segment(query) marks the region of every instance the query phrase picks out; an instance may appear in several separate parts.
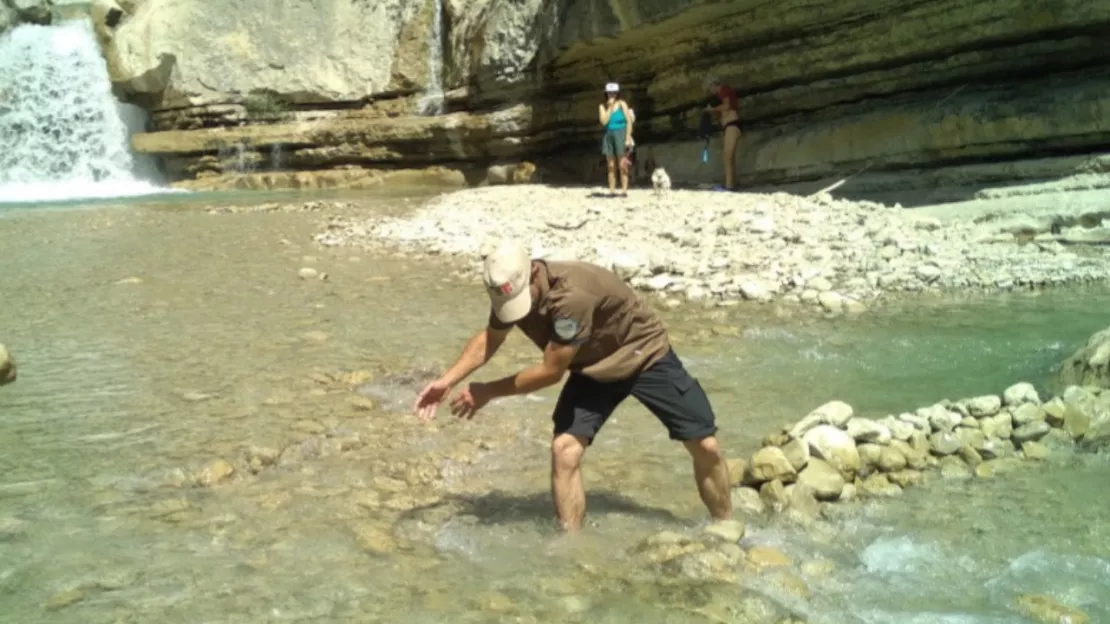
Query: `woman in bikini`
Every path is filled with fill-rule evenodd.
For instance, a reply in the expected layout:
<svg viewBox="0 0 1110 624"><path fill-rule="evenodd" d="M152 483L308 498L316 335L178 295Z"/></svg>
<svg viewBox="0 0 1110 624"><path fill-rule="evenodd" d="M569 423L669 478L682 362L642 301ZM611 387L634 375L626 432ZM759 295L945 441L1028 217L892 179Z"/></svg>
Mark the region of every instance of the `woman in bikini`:
<svg viewBox="0 0 1110 624"><path fill-rule="evenodd" d="M708 105L707 109L719 115L723 133L723 147L722 158L724 166L725 180L724 188L731 191L735 185L735 170L734 157L741 135L738 112L738 97L735 91L714 77L709 77L706 82L708 88L715 96L720 103L715 106Z"/></svg>
<svg viewBox="0 0 1110 624"><path fill-rule="evenodd" d="M599 122L605 129L602 142L602 152L607 161L608 184L611 195L615 194L616 178L618 167L618 162L626 157L633 146L632 129L634 118L627 104L620 94L619 85L615 83L608 83L605 88L605 94L602 102L599 106ZM620 175L622 196L627 196L629 180L629 167L620 166Z"/></svg>

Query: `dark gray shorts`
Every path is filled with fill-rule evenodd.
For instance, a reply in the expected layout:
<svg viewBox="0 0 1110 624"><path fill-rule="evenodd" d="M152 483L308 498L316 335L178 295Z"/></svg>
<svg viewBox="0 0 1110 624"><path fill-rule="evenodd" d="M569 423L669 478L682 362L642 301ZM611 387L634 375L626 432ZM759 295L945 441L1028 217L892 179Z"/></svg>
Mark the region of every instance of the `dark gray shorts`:
<svg viewBox="0 0 1110 624"><path fill-rule="evenodd" d="M626 143L627 128L606 130L603 136L602 147L602 152L606 157L613 158L618 158L624 155Z"/></svg>
<svg viewBox="0 0 1110 624"><path fill-rule="evenodd" d="M601 382L577 373L572 373L561 392L553 416L555 436L566 433L587 439L590 443L615 409L630 394L652 412L668 430L671 439L680 441L697 440L714 435L717 431L714 414L709 401L699 382L689 374L672 349L660 360L632 378L613 382Z"/></svg>

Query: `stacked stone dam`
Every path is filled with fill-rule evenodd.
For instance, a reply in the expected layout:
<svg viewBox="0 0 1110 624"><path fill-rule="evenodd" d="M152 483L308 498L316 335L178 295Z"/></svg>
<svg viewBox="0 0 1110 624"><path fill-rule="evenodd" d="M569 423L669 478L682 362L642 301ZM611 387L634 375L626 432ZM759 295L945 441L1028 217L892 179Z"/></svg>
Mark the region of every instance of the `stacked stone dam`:
<svg viewBox="0 0 1110 624"><path fill-rule="evenodd" d="M862 498L893 496L938 474L943 478L990 477L1009 460L1044 460L1055 449L1097 450L1110 444L1110 394L1097 386L1069 386L1061 394L1043 403L1033 385L1025 382L1008 387L1001 395L986 395L953 401L945 401L876 420L856 416L852 407L842 401L827 402L793 425L767 435L761 448L746 461L735 461L732 467L739 504L745 509L785 511L802 520L813 520L821 511L821 504Z"/></svg>

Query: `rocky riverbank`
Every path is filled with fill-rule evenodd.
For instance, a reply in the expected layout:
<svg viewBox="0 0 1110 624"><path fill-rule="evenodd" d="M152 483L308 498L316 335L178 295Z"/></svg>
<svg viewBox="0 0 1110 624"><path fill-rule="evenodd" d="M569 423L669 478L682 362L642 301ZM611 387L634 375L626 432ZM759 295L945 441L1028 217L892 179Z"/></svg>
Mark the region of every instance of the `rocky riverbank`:
<svg viewBox="0 0 1110 624"><path fill-rule="evenodd" d="M1058 453L1079 450L1094 451L1110 446L1110 393L1096 386L1069 386L1060 395L1043 402L1034 385L1021 381L996 394L942 401L878 420L857 416L850 404L830 400L798 421L765 436L762 447L747 459L729 460L734 509L747 521L773 514L799 526L818 528L820 521L849 515L861 501L899 496L905 489L935 480L987 478L1022 468L1023 460L1044 461ZM775 572L774 583L786 592L804 596L807 584L798 574L811 579L831 572L830 562L817 559L796 567L783 552L765 546L737 547L746 534L743 521L710 524L699 537L665 532L644 539L631 554L678 577L735 583L738 570L750 575ZM1092 622L1087 613L1047 595L1024 594L1016 597L1011 607L1038 622ZM1096 344L1105 331L1093 336L1089 344Z"/></svg>
<svg viewBox="0 0 1110 624"><path fill-rule="evenodd" d="M660 199L649 191L633 190L628 198L609 198L585 189L528 185L472 189L439 196L412 214L400 216L333 217L316 240L325 245L351 245L367 248L397 247L413 253L458 254L469 272L479 267L482 250L498 237L516 238L530 244L536 257L587 260L612 268L640 290L659 293L671 306L686 301L732 303L742 300L806 303L831 312L857 312L884 296L907 293L939 293L966 290L1001 291L1104 280L1110 277L1110 255L1099 245L1073 245L1072 240L1110 239L1110 228L1097 218L1092 228L1049 220L1041 225L956 217L941 218L871 202L844 201L823 193L809 197L786 194L727 194L698 191L675 191Z"/></svg>

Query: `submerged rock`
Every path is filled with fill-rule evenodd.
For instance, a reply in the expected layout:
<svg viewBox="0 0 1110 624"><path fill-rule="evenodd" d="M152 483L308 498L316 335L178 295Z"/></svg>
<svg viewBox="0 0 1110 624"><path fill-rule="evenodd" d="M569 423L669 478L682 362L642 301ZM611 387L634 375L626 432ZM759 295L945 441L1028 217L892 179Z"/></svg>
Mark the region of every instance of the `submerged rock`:
<svg viewBox="0 0 1110 624"><path fill-rule="evenodd" d="M1089 616L1082 611L1062 604L1050 596L1035 594L1028 594L1017 597L1016 605L1021 612L1039 622L1043 624L1088 624L1090 620Z"/></svg>
<svg viewBox="0 0 1110 624"><path fill-rule="evenodd" d="M0 386L6 385L17 381L17 366L14 358L4 345L0 343Z"/></svg>

